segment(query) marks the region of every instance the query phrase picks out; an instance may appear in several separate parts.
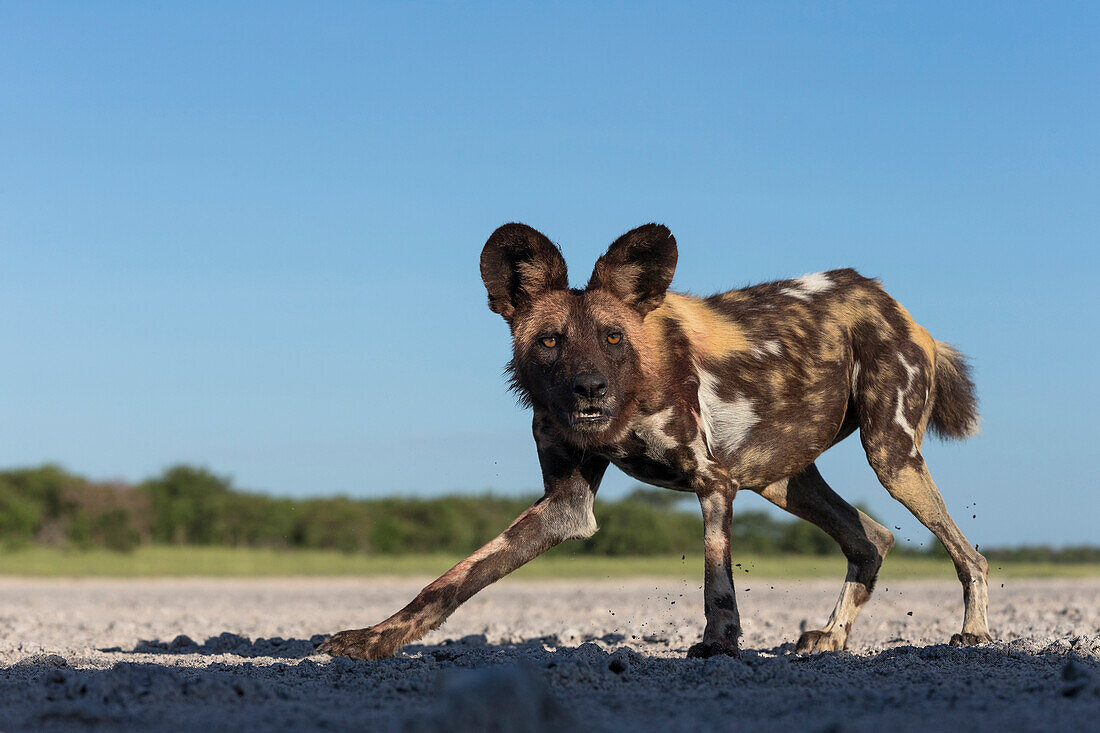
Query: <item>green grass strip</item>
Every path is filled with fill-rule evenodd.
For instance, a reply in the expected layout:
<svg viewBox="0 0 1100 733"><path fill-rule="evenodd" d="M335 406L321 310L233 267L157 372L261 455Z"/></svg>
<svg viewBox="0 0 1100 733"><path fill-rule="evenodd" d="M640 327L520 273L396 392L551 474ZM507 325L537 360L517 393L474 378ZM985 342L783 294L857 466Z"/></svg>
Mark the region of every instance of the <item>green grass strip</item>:
<svg viewBox="0 0 1100 733"><path fill-rule="evenodd" d="M378 555L346 554L335 551L173 546L146 546L126 554L99 549L78 551L41 547L28 547L0 552L0 575L30 577L219 577L340 576L436 576L462 558L448 555ZM569 554L560 552L536 560L514 574L522 578L546 578L701 577L702 561L700 556L614 557ZM843 577L846 562L839 556L745 556L736 556L733 562L742 564L734 572L751 577L798 579ZM1057 563L991 562L991 574L995 577L1100 577L1100 563L1063 564ZM880 579L954 578L954 569L946 559L896 556L886 559Z"/></svg>

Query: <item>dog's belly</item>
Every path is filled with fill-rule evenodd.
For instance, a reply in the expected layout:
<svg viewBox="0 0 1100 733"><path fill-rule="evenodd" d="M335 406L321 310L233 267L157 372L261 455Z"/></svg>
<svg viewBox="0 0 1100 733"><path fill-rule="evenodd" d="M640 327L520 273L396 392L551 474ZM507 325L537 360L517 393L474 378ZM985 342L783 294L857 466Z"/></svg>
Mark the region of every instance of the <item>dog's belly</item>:
<svg viewBox="0 0 1100 733"><path fill-rule="evenodd" d="M642 482L665 488L683 491L694 491L690 475L679 468L664 460L658 460L643 454L634 455L614 455L610 456L611 461L627 475Z"/></svg>

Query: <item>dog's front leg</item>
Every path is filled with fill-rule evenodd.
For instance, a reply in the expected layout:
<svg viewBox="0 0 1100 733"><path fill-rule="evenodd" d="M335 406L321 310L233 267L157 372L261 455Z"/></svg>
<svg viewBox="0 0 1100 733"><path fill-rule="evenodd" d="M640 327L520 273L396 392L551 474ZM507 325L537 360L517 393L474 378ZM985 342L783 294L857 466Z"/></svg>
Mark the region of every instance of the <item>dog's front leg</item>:
<svg viewBox="0 0 1100 733"><path fill-rule="evenodd" d="M726 485L703 490L699 494L704 523L705 572L704 583L704 604L706 625L702 641L692 646L688 652L688 657L709 657L719 653L739 657L738 639L740 632L740 622L734 592L732 577L730 540L732 513L732 502L735 491Z"/></svg>
<svg viewBox="0 0 1100 733"><path fill-rule="evenodd" d="M320 645L319 649L333 655L362 659L378 659L393 656L399 648L420 638L443 623L457 607L482 589L566 539L588 537L597 530L591 508L595 492L607 464L606 459L592 458L571 465L549 460L540 449L546 488L544 496L519 516L506 530L423 589L411 603L385 621L369 628L343 631L333 635Z"/></svg>

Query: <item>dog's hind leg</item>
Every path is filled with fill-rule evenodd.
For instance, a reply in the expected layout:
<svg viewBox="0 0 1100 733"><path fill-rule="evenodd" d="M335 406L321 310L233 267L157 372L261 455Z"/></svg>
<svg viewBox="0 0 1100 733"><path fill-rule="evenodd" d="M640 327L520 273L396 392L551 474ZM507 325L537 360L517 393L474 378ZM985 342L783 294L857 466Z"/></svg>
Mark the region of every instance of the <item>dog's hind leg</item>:
<svg viewBox="0 0 1100 733"><path fill-rule="evenodd" d="M942 498L922 459L917 466L907 465L895 471L875 467L880 481L893 497L906 506L915 517L937 537L949 553L962 586L964 599L964 617L962 631L953 635L949 641L953 646L970 645L991 640L987 622L988 590L988 564L985 558L971 545L950 516Z"/></svg>
<svg viewBox="0 0 1100 733"><path fill-rule="evenodd" d="M799 639L795 651L803 653L845 649L852 624L871 595L877 574L885 556L894 544L894 538L887 529L848 503L831 489L821 476L815 465L811 464L793 477L775 483L758 491L762 496L781 508L816 525L836 540L848 561L847 575L839 597L828 621L822 629L805 631Z"/></svg>
<svg viewBox="0 0 1100 733"><path fill-rule="evenodd" d="M932 400L934 346L928 346L923 353L909 345L908 349L900 347L894 358L868 360L860 376L857 396L860 402L860 436L869 461L881 484L942 542L951 558L962 586L965 606L962 631L951 636L951 645L970 645L991 640L987 623L988 589L988 562L968 541L950 516L940 493L929 473L920 449L923 436L934 406Z"/></svg>
<svg viewBox="0 0 1100 733"><path fill-rule="evenodd" d="M540 449L546 483L546 494L517 518L507 529L425 588L404 608L373 627L343 631L333 635L320 645L319 649L332 655L363 659L377 659L393 656L400 647L417 640L440 625L463 603L476 593L564 540L591 536L597 529L592 510L594 495L608 462L598 457L590 457L573 465L560 460L561 456L545 456Z"/></svg>

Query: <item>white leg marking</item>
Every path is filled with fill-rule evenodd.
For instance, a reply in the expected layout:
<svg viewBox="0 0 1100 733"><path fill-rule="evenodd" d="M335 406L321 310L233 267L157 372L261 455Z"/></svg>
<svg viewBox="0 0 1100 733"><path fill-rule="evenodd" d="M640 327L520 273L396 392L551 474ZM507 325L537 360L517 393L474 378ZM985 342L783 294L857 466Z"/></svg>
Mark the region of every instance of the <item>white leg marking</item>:
<svg viewBox="0 0 1100 733"><path fill-rule="evenodd" d="M895 421L912 440L912 447L909 455L915 457L917 454L917 437L915 427L910 425L904 414L904 401L905 395L911 388L914 380L919 371L919 367L908 362L903 355L899 354L898 357L901 364L907 373L907 384L905 388L898 388L898 401L895 414Z"/></svg>
<svg viewBox="0 0 1100 733"><path fill-rule="evenodd" d="M907 373L907 389L912 385L912 381L919 374L919 367L908 362L903 355L899 354L898 357L900 362Z"/></svg>
<svg viewBox="0 0 1100 733"><path fill-rule="evenodd" d="M897 394L897 405L895 415L895 421L912 440L912 446L910 452L910 456L917 456L917 446L916 448L917 438L915 428L909 424L904 414L904 406L905 390L898 387Z"/></svg>

